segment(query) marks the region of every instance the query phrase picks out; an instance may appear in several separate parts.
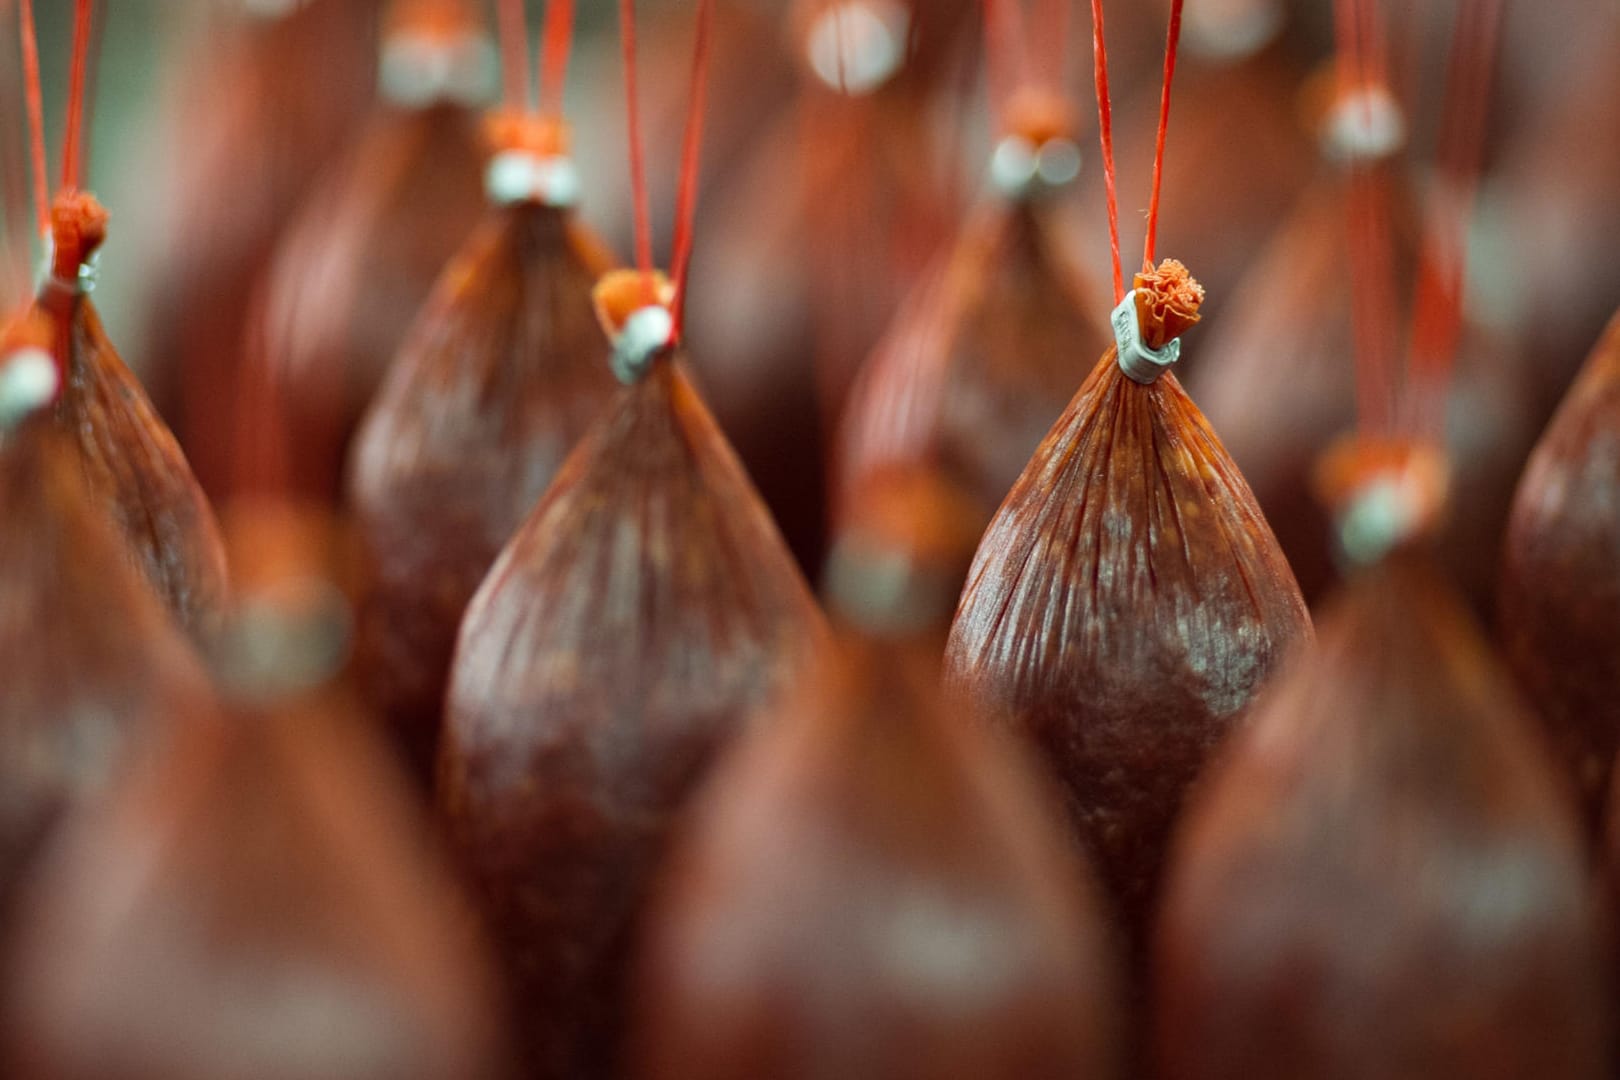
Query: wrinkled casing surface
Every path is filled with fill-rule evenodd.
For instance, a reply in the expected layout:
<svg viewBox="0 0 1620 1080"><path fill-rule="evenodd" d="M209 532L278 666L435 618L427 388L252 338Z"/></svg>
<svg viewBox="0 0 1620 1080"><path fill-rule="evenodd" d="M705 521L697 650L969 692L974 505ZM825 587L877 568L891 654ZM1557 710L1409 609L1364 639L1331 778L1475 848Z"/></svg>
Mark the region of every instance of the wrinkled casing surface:
<svg viewBox="0 0 1620 1080"><path fill-rule="evenodd" d="M451 657L464 610L495 558L548 487L567 454L612 398L616 386L589 297L592 284L611 266L608 257L568 214L531 203L493 211L446 269L356 437L350 485L369 575L359 610L357 662L371 701L390 723L425 777L430 776Z"/></svg>
<svg viewBox="0 0 1620 1080"><path fill-rule="evenodd" d="M67 328L58 351L67 375L55 411L58 428L74 441L93 500L106 507L125 538L132 558L185 631L202 644L217 631L229 598L226 559L217 521L173 435L155 411L140 384L107 337L93 303L85 296L65 297L50 287L40 306L53 313L67 312Z"/></svg>
<svg viewBox="0 0 1620 1080"><path fill-rule="evenodd" d="M862 642L847 646L723 764L672 857L664 890L651 917L636 997L643 1020L639 1075L660 1080L855 1077L875 1080L1030 1080L1118 1075L1117 986L1110 942L1090 882L1031 763L976 723L966 703L939 694L936 656Z"/></svg>
<svg viewBox="0 0 1620 1080"><path fill-rule="evenodd" d="M1608 1018L1603 950L1571 799L1517 697L1426 552L1404 550L1352 582L1323 616L1317 652L1274 687L1204 788L1178 840L1158 945L1158 1035L1165 1080L1473 1077L1489 1080L1556 1080L1604 1077Z"/></svg>
<svg viewBox="0 0 1620 1080"><path fill-rule="evenodd" d="M1620 732L1620 320L1610 328L1537 447L1519 486L1510 522L1500 594L1501 633L1508 660L1574 777L1587 815L1595 825L1601 815Z"/></svg>
<svg viewBox="0 0 1620 1080"><path fill-rule="evenodd" d="M677 362L660 360L640 382L625 389L565 464L548 493L501 555L467 611L452 672L440 773L440 800L462 855L481 888L517 981L521 1028L527 1033L532 1069L543 1076L595 1075L612 1055L620 1020L620 987L627 938L671 824L720 747L791 677L820 626L820 615L769 516Z"/></svg>
<svg viewBox="0 0 1620 1080"><path fill-rule="evenodd" d="M1290 651L1310 638L1309 618L1295 581L1248 487L1214 434L1171 373L1144 387L1123 377L1110 348L1046 438L986 532L962 597L947 649L947 668L954 680L1006 714L1036 744L1063 783L1077 832L1088 843L1126 924L1139 937L1153 902L1163 854L1183 796L1208 756Z"/></svg>

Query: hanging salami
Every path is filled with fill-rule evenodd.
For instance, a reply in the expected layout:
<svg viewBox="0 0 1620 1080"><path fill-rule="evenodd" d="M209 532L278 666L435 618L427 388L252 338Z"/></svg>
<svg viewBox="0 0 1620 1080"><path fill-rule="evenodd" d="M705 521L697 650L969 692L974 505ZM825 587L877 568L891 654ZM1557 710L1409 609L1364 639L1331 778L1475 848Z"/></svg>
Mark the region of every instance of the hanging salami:
<svg viewBox="0 0 1620 1080"><path fill-rule="evenodd" d="M1404 136L1405 119L1385 87L1352 87L1332 112L1348 122L1338 125L1325 121L1325 170L1297 202L1250 269L1200 350L1200 365L1187 382L1213 424L1231 435L1224 441L1264 508L1308 600L1318 599L1336 578L1330 542L1331 526L1311 490L1310 474L1321 451L1356 424L1356 314L1365 302L1344 286L1344 269L1362 232L1352 227L1353 201L1365 198L1366 173L1374 173L1389 221L1385 252L1391 289L1412 281L1419 241L1417 215L1395 164L1387 160ZM1393 349L1393 327L1385 340L1359 343L1363 348Z"/></svg>
<svg viewBox="0 0 1620 1080"><path fill-rule="evenodd" d="M1589 822L1595 826L1607 800L1611 770L1620 742L1620 657L1613 645L1620 640L1620 524L1608 510L1620 478L1620 321L1609 328L1536 449L1518 488L1509 528L1500 591L1501 633L1507 656L1576 784Z"/></svg>
<svg viewBox="0 0 1620 1080"><path fill-rule="evenodd" d="M1158 951L1156 1027L1164 1079L1462 1076L1573 1078L1606 1076L1608 1005L1604 952L1572 801L1519 698L1435 560L1433 537L1443 498L1444 471L1436 454L1406 442L1352 444L1327 470L1342 543L1359 568L1321 617L1318 649L1271 693L1191 808L1168 886Z"/></svg>
<svg viewBox="0 0 1620 1080"><path fill-rule="evenodd" d="M623 982L631 931L674 821L717 754L755 710L793 679L820 632L820 615L772 520L688 377L680 350L680 294L688 263L706 32L713 14L707 1L699 7L698 55L671 286L652 273L646 204L638 206L638 270L609 274L595 291L602 320L614 339L613 368L625 385L565 463L553 483L496 561L467 610L452 667L438 783L444 815L508 960L530 1076L604 1075L618 1055L626 1003ZM622 9L631 115L632 174L641 173L635 89L633 2Z"/></svg>
<svg viewBox="0 0 1620 1080"><path fill-rule="evenodd" d="M233 468L235 410L220 407L241 392L245 340L254 303L281 232L327 166L346 150L369 111L373 88L379 0L307 0L298 4L232 0L228 3L166 5L159 10L164 29L185 30L182 44L165 50L162 123L149 151L141 155L144 201L121 218L140 232L129 239L158 249L151 264L142 373L152 397L173 426L203 488L218 505L224 502L236 477Z"/></svg>
<svg viewBox="0 0 1620 1080"><path fill-rule="evenodd" d="M716 173L703 202L707 240L697 259L690 322L703 351L693 359L711 405L804 567L819 568L826 553L830 456L851 382L906 295L950 233L952 206L950 147L941 136L955 72L970 40L974 4L961 0L797 0L788 5L784 62L798 77L797 97L761 134L745 158Z"/></svg>
<svg viewBox="0 0 1620 1080"><path fill-rule="evenodd" d="M1065 191L1079 174L1074 115L1057 87L1036 80L1026 60L1022 86L1002 92L1001 121L1005 129L989 167L994 194L969 220L951 249L908 299L856 382L844 420L840 447L840 487L845 493L871 470L892 462L936 462L980 501L985 521L994 512L1109 336L1096 316L1097 301L1063 245ZM1013 25L989 36L993 47L1014 55L1020 35L1015 3L987 6ZM1009 68L1016 55L991 58Z"/></svg>
<svg viewBox="0 0 1620 1080"><path fill-rule="evenodd" d="M614 382L591 302L591 287L613 264L608 252L574 215L580 182L568 153L568 130L560 114L561 73L548 77L547 114L529 113L525 78L509 110L490 119L493 153L485 180L492 208L444 273L412 329L356 438L350 484L370 580L361 604L358 660L373 702L406 745L424 780L430 775L450 660L462 614L493 560L547 488L570 449L611 398ZM553 34L567 31L564 0L551 0ZM565 56L566 38L547 51Z"/></svg>
<svg viewBox="0 0 1620 1080"><path fill-rule="evenodd" d="M116 1076L139 1080L206 1080L226 1076L296 1079L335 1075L358 1080L481 1080L502 1076L497 987L449 877L423 842L427 829L370 731L351 714L279 706L268 713L192 717L174 744L68 832L27 898L11 986L19 988L9 1018L15 1074L54 1080Z"/></svg>
<svg viewBox="0 0 1620 1080"><path fill-rule="evenodd" d="M1161 1074L1168 1080L1203 1078L1464 1076L1593 1077L1607 1075L1609 1012L1600 924L1571 795L1522 703L1474 625L1437 554L1449 483L1439 445L1460 321L1468 197L1484 88L1499 7L1487 4L1460 8L1439 170L1406 367L1376 353L1356 355L1362 431L1321 462L1317 479L1349 581L1322 614L1319 646L1280 681L1202 788L1178 841L1157 942L1155 1029ZM1360 0L1345 0L1341 24L1361 28L1341 54L1348 66L1365 60L1376 12ZM1358 261L1351 277L1379 272L1374 263Z"/></svg>
<svg viewBox="0 0 1620 1080"><path fill-rule="evenodd" d="M127 543L109 521L84 477L79 447L52 422L49 410L60 381L52 344L54 324L36 312L0 331L0 650L10 674L0 682L0 906L0 919L9 925L13 894L26 869L64 814L98 799L128 765L165 739L175 719L209 701L206 679L188 644L129 559Z"/></svg>
<svg viewBox="0 0 1620 1080"><path fill-rule="evenodd" d="M1112 945L1087 873L1058 823L1062 817L1030 760L974 721L969 702L939 692L938 647L975 534L959 527L970 500L927 473L893 469L868 484L830 572L844 639L787 702L770 707L758 728L718 769L672 854L658 903L649 916L636 996L642 1023L636 1076L651 1078L933 1077L989 1080L1120 1075Z"/></svg>
<svg viewBox="0 0 1620 1080"><path fill-rule="evenodd" d="M1334 440L1354 428L1357 410L1355 357L1372 353L1391 355L1398 346L1393 317L1417 277L1426 237L1405 148L1409 117L1381 72L1339 79L1320 120L1323 169L1253 265L1206 340L1188 387L1220 432L1269 518L1308 601L1319 600L1338 578L1331 558L1330 523L1311 493L1311 473L1317 458ZM1451 515L1441 537L1448 562L1478 612L1488 612L1500 565L1500 545L1512 489L1534 436L1521 354L1470 318L1448 409L1447 444L1455 469ZM1343 288L1345 264L1370 257L1386 268L1369 296L1364 285ZM1384 222L1375 233L1364 224L1371 214ZM1370 306L1383 317L1358 318Z"/></svg>
<svg viewBox="0 0 1620 1080"><path fill-rule="evenodd" d="M1168 367L1179 354L1179 336L1196 323L1204 293L1182 265L1170 259L1137 275L1127 296L1116 264L1116 346L1109 348L1043 441L987 530L964 591L947 648L947 669L954 682L1006 714L1011 725L1038 746L1063 785L1073 827L1092 852L1134 947L1140 950L1155 898L1164 850L1185 792L1208 757L1291 650L1310 639L1309 620L1298 587L1244 479ZM1112 170L1104 53L1098 49L1105 170ZM1172 12L1171 64L1180 5ZM1101 35L1101 5L1093 8L1097 35ZM1148 256L1154 244L1150 214Z"/></svg>
<svg viewBox="0 0 1620 1080"><path fill-rule="evenodd" d="M491 48L472 0L393 0L385 27L379 82L385 100L349 154L331 166L291 222L271 265L259 324L250 333L248 363L259 365L284 404L280 416L289 427L290 483L296 494L330 503L337 498L347 443L437 277L476 224L482 207L480 170L483 153L474 105L482 101L496 71Z"/></svg>
<svg viewBox="0 0 1620 1080"><path fill-rule="evenodd" d="M92 195L79 189L92 4L82 0L76 6L73 62L62 186L49 210L50 265L34 305L53 325L54 347L65 380L55 406L56 426L74 445L93 498L106 508L126 539L130 555L183 628L200 643L216 632L228 596L224 554L215 518L176 441L107 336L89 293L95 282L94 257L106 234L108 214ZM36 185L43 184L44 156L42 128L35 122ZM26 47L32 49L32 20L27 18Z"/></svg>

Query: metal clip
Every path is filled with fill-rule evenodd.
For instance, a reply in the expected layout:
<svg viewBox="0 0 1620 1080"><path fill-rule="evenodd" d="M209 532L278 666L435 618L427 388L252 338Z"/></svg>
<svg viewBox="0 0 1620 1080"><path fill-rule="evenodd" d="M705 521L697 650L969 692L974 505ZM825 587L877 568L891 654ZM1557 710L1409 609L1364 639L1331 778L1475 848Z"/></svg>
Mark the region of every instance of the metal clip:
<svg viewBox="0 0 1620 1080"><path fill-rule="evenodd" d="M100 266L100 252L97 251L86 261L79 266L76 278L76 288L79 294L86 295L94 291L99 280Z"/></svg>
<svg viewBox="0 0 1620 1080"><path fill-rule="evenodd" d="M467 33L448 39L428 32L407 30L395 33L384 42L378 72L380 93L386 100L406 108L425 108L440 101L472 106L485 101L494 88L497 74L497 59L494 43L482 34Z"/></svg>
<svg viewBox="0 0 1620 1080"><path fill-rule="evenodd" d="M622 383L629 384L636 382L651 366L654 359L671 346L674 334L674 319L669 309L659 305L649 305L634 311L625 321L613 344L611 363L613 372Z"/></svg>
<svg viewBox="0 0 1620 1080"><path fill-rule="evenodd" d="M825 85L847 96L869 95L890 80L906 64L912 33L912 5L894 0L837 0L812 21L806 39L806 58L813 72Z"/></svg>
<svg viewBox="0 0 1620 1080"><path fill-rule="evenodd" d="M1143 341L1134 300L1137 291L1132 289L1112 312L1111 321L1114 333L1119 367L1128 378L1143 385L1150 385L1179 360L1181 345L1179 338L1171 340L1159 350L1150 349Z"/></svg>
<svg viewBox="0 0 1620 1080"><path fill-rule="evenodd" d="M486 194L493 203L504 206L530 201L549 207L561 209L571 208L578 203L581 192L580 176L571 158L564 156L542 157L526 150L509 149L493 155L486 170L485 179Z"/></svg>
<svg viewBox="0 0 1620 1080"><path fill-rule="evenodd" d="M1406 120L1401 106L1389 89L1379 85L1367 85L1344 95L1332 106L1325 118L1321 136L1324 153L1331 159L1348 163L1381 161L1395 154L1406 141Z"/></svg>
<svg viewBox="0 0 1620 1080"><path fill-rule="evenodd" d="M1011 199L1024 199L1061 188L1075 181L1081 170L1081 156L1079 148L1072 140L1060 137L1047 140L1038 146L1023 136L1015 134L1002 138L991 157L990 170L991 185L1002 195Z"/></svg>
<svg viewBox="0 0 1620 1080"><path fill-rule="evenodd" d="M53 357L45 350L35 347L23 347L12 352L0 362L0 430L8 430L55 399L60 384L60 373Z"/></svg>
<svg viewBox="0 0 1620 1080"><path fill-rule="evenodd" d="M101 251L94 252L91 257L79 266L73 279L61 278L54 273L55 247L53 235L47 232L42 239L43 254L36 278L36 292L52 291L71 296L83 296L94 292L99 279Z"/></svg>

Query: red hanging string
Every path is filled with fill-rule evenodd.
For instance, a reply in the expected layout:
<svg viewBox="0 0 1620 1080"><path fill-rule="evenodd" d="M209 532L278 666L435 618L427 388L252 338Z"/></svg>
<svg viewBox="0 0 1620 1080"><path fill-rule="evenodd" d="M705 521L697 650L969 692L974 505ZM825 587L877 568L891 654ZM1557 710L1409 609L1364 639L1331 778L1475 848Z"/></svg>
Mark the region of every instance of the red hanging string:
<svg viewBox="0 0 1620 1080"><path fill-rule="evenodd" d="M846 67L846 60L849 42L846 36L845 5L839 3L832 8L834 51L836 66L837 89L842 93L849 93Z"/></svg>
<svg viewBox="0 0 1620 1080"><path fill-rule="evenodd" d="M1116 305L1124 299L1125 291L1120 250L1115 164L1114 160L1111 106L1108 81L1102 0L1091 0L1096 92L1099 112L1099 134L1103 160L1113 271L1114 301Z"/></svg>
<svg viewBox="0 0 1620 1080"><path fill-rule="evenodd" d="M292 489L287 414L282 381L273 374L262 349L254 349L245 356L242 373L234 392L235 423L232 433L232 452L230 456L231 489L236 492L285 498Z"/></svg>
<svg viewBox="0 0 1620 1080"><path fill-rule="evenodd" d="M513 112L527 111L529 82L526 7L525 0L499 0L497 12L505 104Z"/></svg>
<svg viewBox="0 0 1620 1080"><path fill-rule="evenodd" d="M1095 76L1099 115L1099 132L1102 148L1113 273L1115 304L1121 303L1126 295L1120 244L1116 173L1113 149L1112 112L1109 91L1102 0L1092 0L1093 43L1095 60ZM1150 201L1144 249L1146 269L1152 270L1156 243L1162 182L1162 173L1168 129L1172 88L1179 49L1182 19L1183 0L1173 0L1168 30Z"/></svg>
<svg viewBox="0 0 1620 1080"><path fill-rule="evenodd" d="M94 10L90 20L91 34L87 53L88 59L84 99L90 114L94 114L93 103L99 100L98 83L101 72L100 61L107 23L106 13L109 0L93 0ZM80 178L92 177L92 155L94 141L87 121L80 149L79 167Z"/></svg>
<svg viewBox="0 0 1620 1080"><path fill-rule="evenodd" d="M1337 79L1341 98L1370 87L1387 87L1382 21L1374 7L1375 0L1334 0L1335 36L1338 50ZM1369 96L1365 102L1370 117L1373 104Z"/></svg>
<svg viewBox="0 0 1620 1080"><path fill-rule="evenodd" d="M1356 9L1359 16L1360 54L1360 71L1364 84L1375 82L1381 86L1386 82L1386 67L1387 35L1382 32L1382 22L1374 6L1377 0L1357 0Z"/></svg>
<svg viewBox="0 0 1620 1080"><path fill-rule="evenodd" d="M1170 113L1172 88L1179 48L1184 0L1173 0L1168 31L1160 105L1160 111L1152 176L1152 189L1147 221L1144 254L1144 269L1151 270L1155 264L1155 253L1162 184L1162 175Z"/></svg>
<svg viewBox="0 0 1620 1080"><path fill-rule="evenodd" d="M1024 90L1035 90L1041 97L1063 102L1068 96L1064 77L1067 65L1071 0L1046 0L1033 23L1026 17L1025 0L984 0L983 8L987 82L992 108L1004 129L1010 129L1018 120L1011 113L1011 106ZM1039 28L1038 38L1030 32L1031 24Z"/></svg>
<svg viewBox="0 0 1620 1080"><path fill-rule="evenodd" d="M573 31L574 11L573 0L551 0L547 8L541 48L541 107L543 112L556 117L562 116L565 82Z"/></svg>
<svg viewBox="0 0 1620 1080"><path fill-rule="evenodd" d="M1440 145L1437 157L1439 183L1417 277L1409 356L1413 374L1421 377L1419 412L1432 432L1443 420L1444 398L1461 333L1469 226L1476 195L1486 129L1485 118L1500 32L1501 0L1482 0L1460 6L1449 66Z"/></svg>
<svg viewBox="0 0 1620 1080"><path fill-rule="evenodd" d="M1390 89L1397 101L1412 101L1418 89L1424 86L1429 54L1425 45L1431 14L1429 4L1405 4L1400 7L1400 25L1389 37L1386 75ZM1391 25L1396 26L1392 15Z"/></svg>
<svg viewBox="0 0 1620 1080"><path fill-rule="evenodd" d="M22 59L24 74L34 201L41 236L47 234L50 227L48 170L43 117L42 93L38 50L32 0L20 0L19 13Z"/></svg>
<svg viewBox="0 0 1620 1080"><path fill-rule="evenodd" d="M1351 93L1363 80L1363 73L1358 66L1362 63L1363 52L1358 46L1360 34L1360 20L1353 0L1335 0L1333 11L1335 40L1337 44L1336 75L1338 92L1341 98Z"/></svg>
<svg viewBox="0 0 1620 1080"><path fill-rule="evenodd" d="M31 274L30 240L33 234L35 209L30 192L31 184L27 159L28 138L23 105L23 94L0 96L0 308L28 293ZM0 0L0 25L12 15L12 0ZM9 66L0 62L0 74L9 78L13 72Z"/></svg>
<svg viewBox="0 0 1620 1080"><path fill-rule="evenodd" d="M1102 0L1092 0L1093 40L1100 137L1102 148L1113 273L1115 304L1121 303L1126 295L1120 245L1116 174L1113 149L1112 112L1109 91ZM1163 166L1169 121L1172 87L1178 54L1182 20L1183 0L1173 0L1168 31L1150 201L1144 249L1146 268L1152 270L1156 244Z"/></svg>
<svg viewBox="0 0 1620 1080"><path fill-rule="evenodd" d="M1389 166L1352 157L1348 165L1349 181L1346 196L1347 259L1349 269L1358 419L1364 431L1389 432L1394 424L1398 372L1394 346L1398 316L1394 285L1394 258L1390 230ZM1361 99L1367 111L1367 124L1373 124L1374 93L1387 89L1382 77L1382 21L1369 0L1335 0L1334 12L1340 101Z"/></svg>
<svg viewBox="0 0 1620 1080"><path fill-rule="evenodd" d="M1041 28L1041 35L1045 45L1039 60L1040 77L1050 91L1059 96L1065 96L1064 76L1067 68L1071 13L1071 0L1047 0L1044 9L1035 24Z"/></svg>
<svg viewBox="0 0 1620 1080"><path fill-rule="evenodd" d="M72 191L80 186L85 121L85 94L92 19L92 0L76 0L67 116L64 138L63 188Z"/></svg>
<svg viewBox="0 0 1620 1080"><path fill-rule="evenodd" d="M1351 278L1352 332L1356 362L1358 415L1365 431L1388 431L1392 425L1395 396L1395 363L1391 346L1396 318L1394 290L1394 266L1388 228L1388 182L1379 169L1357 168L1352 171L1347 195L1348 257Z"/></svg>
<svg viewBox="0 0 1620 1080"><path fill-rule="evenodd" d="M1071 0L1045 0L1033 24L1040 28L1039 49L1029 30L1031 22L1025 18L1024 0L983 0L987 61L991 94L999 112L1005 113L1005 105L1021 86L1034 86L1053 96L1065 97L1064 76L1067 65Z"/></svg>
<svg viewBox="0 0 1620 1080"><path fill-rule="evenodd" d="M670 302L674 340L679 341L683 325L684 295L691 255L705 103L710 59L714 0L699 0L696 24L691 91L681 159L672 260L673 296ZM639 104L637 98L634 0L620 0L620 15L627 95L627 125L629 137L638 267L645 283L645 303L656 303L650 232L650 214L640 134Z"/></svg>
<svg viewBox="0 0 1620 1080"><path fill-rule="evenodd" d="M619 11L626 93L626 110L637 267L643 275L646 302L650 304L657 300L653 272L649 198L645 174L641 138L636 66L635 0L620 0Z"/></svg>
<svg viewBox="0 0 1620 1080"><path fill-rule="evenodd" d="M714 0L699 0L690 97L683 143L672 260L673 280L673 339L680 342L684 324L685 294L693 241L702 136L711 48L711 29Z"/></svg>
<svg viewBox="0 0 1620 1080"><path fill-rule="evenodd" d="M1007 107L1016 87L1016 42L1019 37L1017 0L984 0L983 7L985 41L986 75L993 110L1005 125L1008 118Z"/></svg>

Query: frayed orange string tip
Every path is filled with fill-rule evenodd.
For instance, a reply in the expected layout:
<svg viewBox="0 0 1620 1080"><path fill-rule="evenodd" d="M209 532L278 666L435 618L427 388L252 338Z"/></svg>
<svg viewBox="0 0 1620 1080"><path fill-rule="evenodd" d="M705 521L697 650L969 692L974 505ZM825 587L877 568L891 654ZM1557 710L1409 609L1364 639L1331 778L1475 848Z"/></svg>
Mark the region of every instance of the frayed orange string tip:
<svg viewBox="0 0 1620 1080"><path fill-rule="evenodd" d="M1447 504L1450 471L1445 453L1427 439L1358 433L1338 439L1319 459L1312 474L1313 486L1322 505L1337 516L1377 487L1384 486L1399 494L1404 510L1418 522L1438 522Z"/></svg>
<svg viewBox="0 0 1620 1080"><path fill-rule="evenodd" d="M65 281L76 281L80 269L91 257L105 239L108 213L95 197L87 192L68 190L58 194L52 205L51 218L54 253L52 271L54 276Z"/></svg>
<svg viewBox="0 0 1620 1080"><path fill-rule="evenodd" d="M1133 280L1134 298L1143 341L1150 349L1160 349L1198 323L1201 318L1199 311L1205 300L1205 290L1191 275L1185 265L1175 259L1166 259L1155 268L1135 275Z"/></svg>
<svg viewBox="0 0 1620 1080"><path fill-rule="evenodd" d="M477 9L469 0L399 0L391 6L384 30L384 38L421 36L446 42L459 40L479 33L483 27Z"/></svg>
<svg viewBox="0 0 1620 1080"><path fill-rule="evenodd" d="M610 339L617 338L630 316L643 307L649 306L648 297L650 292L653 304L667 307L674 301L674 285L662 271L645 272L634 269L618 269L605 274L593 288L592 297L597 317L604 331Z"/></svg>
<svg viewBox="0 0 1620 1080"><path fill-rule="evenodd" d="M537 116L526 111L503 109L489 114L484 120L484 136L493 151L517 150L529 152L541 157L567 156L571 147L571 128L561 118L549 115Z"/></svg>
<svg viewBox="0 0 1620 1080"><path fill-rule="evenodd" d="M1021 137L1037 147L1054 139L1076 140L1079 130L1080 114L1071 102L1047 90L1027 85L1010 96L1005 109L1005 121L1008 131Z"/></svg>

